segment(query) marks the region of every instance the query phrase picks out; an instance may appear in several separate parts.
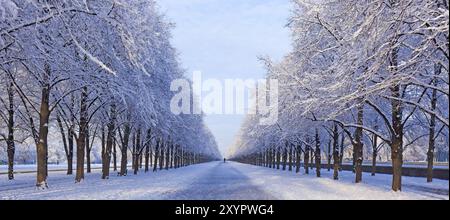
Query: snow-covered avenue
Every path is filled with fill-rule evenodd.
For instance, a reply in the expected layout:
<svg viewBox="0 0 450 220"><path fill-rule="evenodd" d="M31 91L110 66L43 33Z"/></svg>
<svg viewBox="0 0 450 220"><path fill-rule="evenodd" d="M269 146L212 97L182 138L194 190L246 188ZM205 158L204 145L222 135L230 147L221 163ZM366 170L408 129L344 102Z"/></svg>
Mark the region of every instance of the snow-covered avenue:
<svg viewBox="0 0 450 220"><path fill-rule="evenodd" d="M343 0L335 1L313 0L68 0L0 0L0 200L178 200L197 200L239 200L449 200L450 126L449 0ZM403 214L404 209L390 207L394 213ZM41 210L32 218L49 214Z"/></svg>
<svg viewBox="0 0 450 220"><path fill-rule="evenodd" d="M34 200L47 199L99 199L151 200L160 199L183 200L189 199L196 200L266 200L293 199L297 200L316 199L336 199L340 200L353 199L440 199L448 200L449 181L436 180L432 183L426 184L423 178L404 177L404 187L403 192L392 192L389 185L391 179L391 175L378 175L374 177L364 173L362 184L353 184L353 174L349 172L341 172L341 180L337 181L332 180L332 174L323 169L323 178L316 178L312 175L297 174L293 172L275 170L232 162L211 162L169 171L163 171L155 173L142 173L125 177L112 176L109 180L101 180L99 171L89 174L83 183L75 184L72 176L68 176L63 172L50 173L49 178L50 189L46 190L38 190L34 187L35 183L35 174L19 174L14 181L9 181L4 178L0 179L0 199L30 199Z"/></svg>

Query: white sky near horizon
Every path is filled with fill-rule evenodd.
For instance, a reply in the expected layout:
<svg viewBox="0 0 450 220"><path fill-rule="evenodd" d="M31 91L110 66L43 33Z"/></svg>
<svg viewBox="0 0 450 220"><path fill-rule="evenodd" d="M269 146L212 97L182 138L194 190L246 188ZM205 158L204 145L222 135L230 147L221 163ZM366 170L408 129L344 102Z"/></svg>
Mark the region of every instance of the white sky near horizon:
<svg viewBox="0 0 450 220"><path fill-rule="evenodd" d="M275 60L279 60L290 51L290 31L286 26L290 12L290 0L157 0L162 12L166 14L168 21L175 23L172 42L179 52L182 65L187 71L187 77L191 77L193 71L201 71L204 80L210 78L221 80L230 79L256 79L264 78L265 72L263 65L258 59L259 56L268 56ZM208 115L205 119L207 125L214 135L223 155L226 156L229 148L233 143L245 116L241 115Z"/></svg>

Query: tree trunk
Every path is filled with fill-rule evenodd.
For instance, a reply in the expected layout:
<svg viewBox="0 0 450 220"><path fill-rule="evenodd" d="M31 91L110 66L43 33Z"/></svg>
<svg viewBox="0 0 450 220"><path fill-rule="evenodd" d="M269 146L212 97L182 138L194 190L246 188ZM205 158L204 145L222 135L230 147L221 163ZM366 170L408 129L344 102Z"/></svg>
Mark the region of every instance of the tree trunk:
<svg viewBox="0 0 450 220"><path fill-rule="evenodd" d="M136 157L135 159L136 155L135 156L136 152L136 136L135 132L133 132L131 138L132 142L131 153L132 159L131 157L132 161L131 161L132 163L131 168L134 173L136 162Z"/></svg>
<svg viewBox="0 0 450 220"><path fill-rule="evenodd" d="M86 149L86 171L87 173L91 173L91 156L90 158L91 151L90 149Z"/></svg>
<svg viewBox="0 0 450 220"><path fill-rule="evenodd" d="M50 114L50 108L49 104L50 92L50 66L47 64L44 65L43 83L41 93L41 99L39 117L39 131L37 149L37 177L36 188L48 188L47 180L48 172L48 126Z"/></svg>
<svg viewBox="0 0 450 220"><path fill-rule="evenodd" d="M376 174L376 165L378 153L378 137L377 135L373 135L372 146L372 169L371 176L375 176Z"/></svg>
<svg viewBox="0 0 450 220"><path fill-rule="evenodd" d="M393 173L392 189L395 191L401 191L402 187L402 176L403 154L403 128L402 121L403 115L401 102L393 99L392 101L392 124L394 132L391 138L391 154ZM396 86L391 89L392 91L392 96L399 98L400 96L400 86Z"/></svg>
<svg viewBox="0 0 450 220"><path fill-rule="evenodd" d="M268 161L267 161L269 169L270 168L272 168L272 150L270 146L267 151L268 153L267 152L268 157Z"/></svg>
<svg viewBox="0 0 450 220"><path fill-rule="evenodd" d="M71 114L70 119L70 126L68 130L68 149L67 162L68 166L67 171L67 175L72 175L73 173L73 158L74 154L73 153L74 145L75 127L74 129L75 123L75 116L72 112ZM72 102L74 102L74 98L72 96Z"/></svg>
<svg viewBox="0 0 450 220"><path fill-rule="evenodd" d="M73 142L72 144L68 144L69 152L69 154L67 156L67 175L72 175L73 173Z"/></svg>
<svg viewBox="0 0 450 220"><path fill-rule="evenodd" d="M331 161L332 157L331 150L331 140L329 140L327 147L328 147L327 150L327 171L330 171L331 169Z"/></svg>
<svg viewBox="0 0 450 220"><path fill-rule="evenodd" d="M316 146L315 153L315 157L316 175L317 177L321 177L321 150L320 145L321 145L320 141L319 132L317 128L316 130L315 140Z"/></svg>
<svg viewBox="0 0 450 220"><path fill-rule="evenodd" d="M106 142L104 154L102 156L102 179L108 179L109 177L110 164L112 147L114 141L115 133L116 113L116 106L115 104L111 104L110 110L110 114L109 118L110 118L107 128Z"/></svg>
<svg viewBox="0 0 450 220"><path fill-rule="evenodd" d="M166 165L166 169L170 169L172 168L173 156L173 145L172 142L169 146L168 150L169 154L168 152L169 163L170 164Z"/></svg>
<svg viewBox="0 0 450 220"><path fill-rule="evenodd" d="M265 149L263 152L263 159L262 157L263 161L261 162L263 162L263 166L267 168L269 167L269 150L270 149L266 148Z"/></svg>
<svg viewBox="0 0 450 220"><path fill-rule="evenodd" d="M140 161L139 160L140 156L141 142L141 131L140 127L137 131L135 143L136 149L135 147L134 157L135 161L134 162L134 175L138 174L139 166Z"/></svg>
<svg viewBox="0 0 450 220"><path fill-rule="evenodd" d="M307 145L305 148L304 159L304 164L305 174L309 174L309 161L310 157L309 159L310 155L310 146Z"/></svg>
<svg viewBox="0 0 450 220"><path fill-rule="evenodd" d="M283 150L282 159L282 169L283 171L286 170L287 160L288 153L287 152L287 143Z"/></svg>
<svg viewBox="0 0 450 220"><path fill-rule="evenodd" d="M8 86L7 90L8 94L9 105L8 112L8 134L6 142L7 142L7 146L8 166L8 179L13 181L14 177L14 156L15 152L14 131L14 86L12 81Z"/></svg>
<svg viewBox="0 0 450 220"><path fill-rule="evenodd" d="M150 155L151 139L151 129L148 129L147 132L146 140L145 145L145 172L148 172L149 170L149 161Z"/></svg>
<svg viewBox="0 0 450 220"><path fill-rule="evenodd" d="M155 147L154 154L154 161L153 172L156 172L157 170L158 159L159 155L158 156L159 152L160 144L160 139L158 139Z"/></svg>
<svg viewBox="0 0 450 220"><path fill-rule="evenodd" d="M291 171L292 171L293 155L293 151L292 146L293 145L289 144L289 161L288 170Z"/></svg>
<svg viewBox="0 0 450 220"><path fill-rule="evenodd" d="M102 165L103 163L105 158L104 157L106 150L106 139L105 128L104 124L102 124L101 131L101 149Z"/></svg>
<svg viewBox="0 0 450 220"><path fill-rule="evenodd" d="M90 156L91 152L90 137L89 126L87 123L86 130L86 150L85 148L86 152L86 171L87 173L91 173L91 158Z"/></svg>
<svg viewBox="0 0 450 220"><path fill-rule="evenodd" d="M393 132L391 135L391 155L393 172L393 176L392 187L393 191L401 191L402 187L402 177L403 155L403 109L402 102L398 99L401 98L401 89L400 85L395 85L390 88L392 97L391 101L392 113L392 128ZM391 65L393 68L395 75L397 70L398 62L398 48L395 48L391 53Z"/></svg>
<svg viewBox="0 0 450 220"><path fill-rule="evenodd" d="M87 97L88 99L87 87L83 87L81 94L80 107L79 129L79 133L76 141L77 143L77 165L75 182L78 183L83 181L84 179L84 162L85 156L86 140L88 125L88 114Z"/></svg>
<svg viewBox="0 0 450 220"><path fill-rule="evenodd" d="M84 145L85 145L84 141L78 138L76 139L77 149L76 173L75 182L78 183L82 182L84 179L84 155L85 157ZM82 149L81 150L81 145L84 148Z"/></svg>
<svg viewBox="0 0 450 220"><path fill-rule="evenodd" d="M275 147L272 147L272 168L275 169L276 167L276 151Z"/></svg>
<svg viewBox="0 0 450 220"><path fill-rule="evenodd" d="M299 145L295 148L297 148L296 151L296 173L299 173L300 172L301 158L300 160L301 156L301 146Z"/></svg>
<svg viewBox="0 0 450 220"><path fill-rule="evenodd" d="M149 170L149 166L150 152L149 148L150 150L150 144L147 144L145 152L145 172L148 172Z"/></svg>
<svg viewBox="0 0 450 220"><path fill-rule="evenodd" d="M169 168L173 168L175 165L175 155L176 153L175 146L173 143L172 145L171 152L172 150L171 157L171 167Z"/></svg>
<svg viewBox="0 0 450 220"><path fill-rule="evenodd" d="M61 117L59 113L58 111L56 119L58 126L59 127L62 140L64 149L67 162L68 165L67 170L67 175L70 175L72 172L72 166L69 162L69 160L71 164L72 162L71 158L70 160L69 150L65 133L64 128ZM69 171L70 168L70 173Z"/></svg>
<svg viewBox="0 0 450 220"><path fill-rule="evenodd" d="M122 142L121 153L121 164L119 176L126 176L127 174L128 156L127 156L129 140L131 133L131 128L128 122L125 125L123 138Z"/></svg>
<svg viewBox="0 0 450 220"><path fill-rule="evenodd" d="M166 143L161 142L163 143L161 143L160 154L159 167L161 171L164 167L164 161L165 153Z"/></svg>
<svg viewBox="0 0 450 220"><path fill-rule="evenodd" d="M341 139L339 153L339 171L342 171L342 167L344 155L344 148L345 138L345 134L343 133L342 132Z"/></svg>
<svg viewBox="0 0 450 220"><path fill-rule="evenodd" d="M180 157L181 155L180 159L181 157L180 164L181 162L181 167L184 167L186 162L185 159L186 161L185 155L185 151L184 147L181 146L180 153L181 154Z"/></svg>
<svg viewBox="0 0 450 220"><path fill-rule="evenodd" d="M36 184L37 188L48 188L47 182L48 170L48 126L50 114L50 107L49 103L50 95L50 76L51 72L50 67L47 63L44 66L43 83L41 92L41 101L39 119L40 119L39 128L38 142L37 147L37 182Z"/></svg>
<svg viewBox="0 0 450 220"><path fill-rule="evenodd" d="M264 159L265 153L263 153L266 151L264 151L262 152L261 152L259 156L261 157L259 157L259 161L258 165L260 166L264 166Z"/></svg>
<svg viewBox="0 0 450 220"><path fill-rule="evenodd" d="M132 163L134 164L133 169L133 174L136 175L138 174L139 168L139 158L140 158L138 154L136 153L134 157L133 158L134 162Z"/></svg>
<svg viewBox="0 0 450 220"><path fill-rule="evenodd" d="M354 147L354 153L355 173L355 183L359 183L362 182L362 175L363 169L362 171L363 157L363 145L362 140L363 130L361 127L357 127L355 130ZM357 109L357 124L362 127L363 124L364 105L360 104Z"/></svg>
<svg viewBox="0 0 450 220"><path fill-rule="evenodd" d="M170 145L172 144L168 143L165 148L165 169L167 170L169 169L170 157Z"/></svg>
<svg viewBox="0 0 450 220"><path fill-rule="evenodd" d="M116 146L117 144L115 140L113 142L113 150L112 154L113 160L113 171L117 171L117 146Z"/></svg>
<svg viewBox="0 0 450 220"><path fill-rule="evenodd" d="M378 155L377 151L373 151L372 154L372 163L371 176L375 176L376 175L376 171L377 155Z"/></svg>
<svg viewBox="0 0 450 220"><path fill-rule="evenodd" d="M341 160L340 156L339 145L339 137L338 128L336 124L334 124L333 135L333 165L334 163L333 170L333 178L334 180L338 180L339 178L339 173Z"/></svg>
<svg viewBox="0 0 450 220"><path fill-rule="evenodd" d="M178 157L179 152L178 145L175 145L174 148L174 156L173 154L174 158L174 168L177 169L178 167L179 158Z"/></svg>
<svg viewBox="0 0 450 220"><path fill-rule="evenodd" d="M394 138L394 139L391 145L391 155L393 171L393 175L392 188L395 191L401 191L402 185L402 179L401 181L402 173L403 158L402 151L402 142L403 141L398 138Z"/></svg>
<svg viewBox="0 0 450 220"><path fill-rule="evenodd" d="M181 154L181 150L179 145L177 145L176 148L176 153L175 157L177 162L176 163L176 168L180 168L181 164L181 156L180 158Z"/></svg>
<svg viewBox="0 0 450 220"><path fill-rule="evenodd" d="M280 167L280 163L281 157L280 147L277 147L276 158L276 167L279 171Z"/></svg>
<svg viewBox="0 0 450 220"><path fill-rule="evenodd" d="M153 155L152 157L153 153L153 148L151 144L149 147L149 170L152 165L153 163Z"/></svg>
<svg viewBox="0 0 450 220"><path fill-rule="evenodd" d="M433 168L435 147L436 119L436 115L432 114L430 116L429 141L427 155L427 182L432 182L433 180ZM433 88L431 98L431 110L432 112L436 111L437 105L437 90ZM439 67L435 66L435 75L439 75L441 71L441 67ZM432 82L433 87L437 87L437 81L435 77Z"/></svg>

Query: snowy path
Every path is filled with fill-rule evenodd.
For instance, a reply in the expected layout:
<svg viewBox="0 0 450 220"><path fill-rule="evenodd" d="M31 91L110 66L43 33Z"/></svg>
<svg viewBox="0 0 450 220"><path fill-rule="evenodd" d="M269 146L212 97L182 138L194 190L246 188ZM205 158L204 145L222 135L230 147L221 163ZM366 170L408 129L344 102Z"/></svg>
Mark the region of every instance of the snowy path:
<svg viewBox="0 0 450 220"><path fill-rule="evenodd" d="M214 166L206 173L200 176L198 176L194 182L176 193L169 195L166 199L215 200L273 200L277 198L263 191L257 186L252 184L251 179L236 168L236 164L228 162L229 163L220 163Z"/></svg>
<svg viewBox="0 0 450 220"><path fill-rule="evenodd" d="M133 199L140 200L163 199L172 199L179 200L183 199L204 200L216 199L233 200L299 199L434 199L449 199L448 193L449 181L437 180L430 184L425 183L425 178L404 177L404 191L400 193L395 193L390 190L390 175L378 175L374 177L364 173L363 183L359 184L352 183L354 175L350 172L341 172L341 180L335 181L331 179L332 173L322 170L323 178L316 178L313 170L310 175L298 174L294 172L282 171L230 162L225 163L219 162L213 162L183 168L175 170L146 173L124 177L113 176L108 180L101 180L99 171L87 175L85 181L80 184L74 184L73 176L66 176L64 172L50 173L49 181L50 189L41 191L34 188L35 174L24 174L16 175L16 180L10 182L4 178L0 178L0 199Z"/></svg>

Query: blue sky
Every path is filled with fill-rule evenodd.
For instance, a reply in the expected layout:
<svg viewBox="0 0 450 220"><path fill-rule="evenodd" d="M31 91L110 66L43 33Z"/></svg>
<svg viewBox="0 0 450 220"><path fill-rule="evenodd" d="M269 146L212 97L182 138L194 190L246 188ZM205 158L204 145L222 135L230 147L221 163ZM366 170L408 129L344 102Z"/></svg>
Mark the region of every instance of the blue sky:
<svg viewBox="0 0 450 220"><path fill-rule="evenodd" d="M180 59L188 77L195 71L201 71L204 78L213 78L221 80L232 78L253 79L263 78L265 74L264 68L258 60L257 56L269 56L276 60L280 60L290 49L290 33L286 26L290 11L290 0L157 0L161 10L166 14L168 19L176 24L173 34L172 42L180 54ZM208 115L205 122L215 136L222 154L226 155L236 135L245 116L241 115Z"/></svg>

